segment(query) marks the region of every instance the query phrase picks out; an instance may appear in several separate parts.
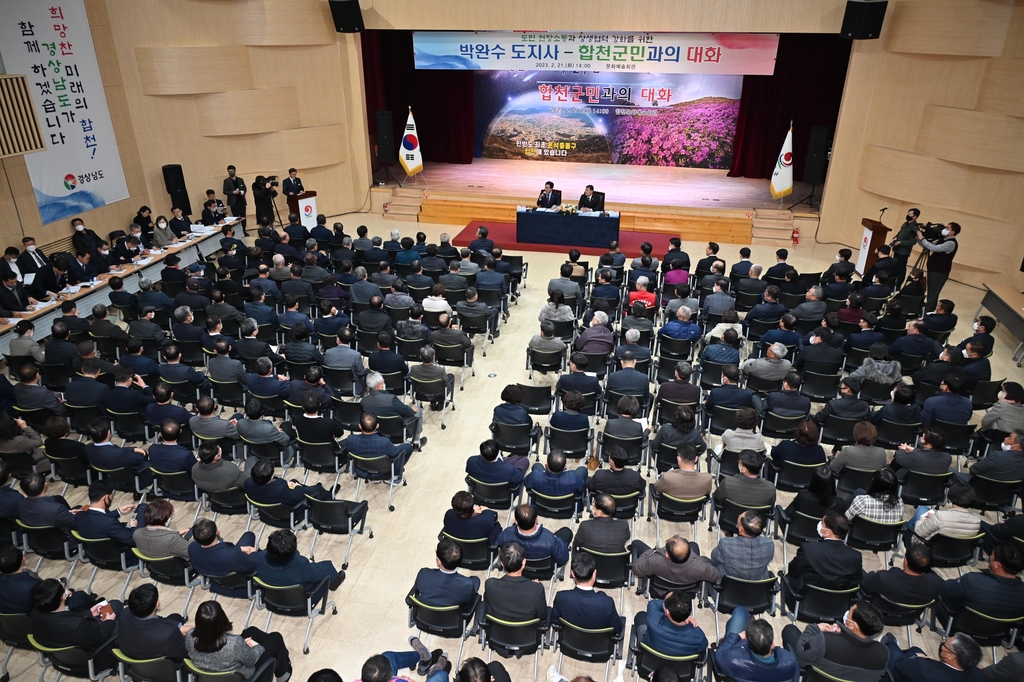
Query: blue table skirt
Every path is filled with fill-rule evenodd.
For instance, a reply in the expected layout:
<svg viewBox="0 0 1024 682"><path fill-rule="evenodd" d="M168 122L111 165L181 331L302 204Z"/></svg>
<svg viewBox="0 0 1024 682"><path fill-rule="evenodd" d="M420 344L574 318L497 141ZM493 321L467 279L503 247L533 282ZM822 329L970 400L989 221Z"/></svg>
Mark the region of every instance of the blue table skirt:
<svg viewBox="0 0 1024 682"><path fill-rule="evenodd" d="M517 241L521 243L552 244L578 247L582 246L601 248L607 248L609 241L619 239L620 217L611 217L568 215L553 213L531 211L517 213Z"/></svg>

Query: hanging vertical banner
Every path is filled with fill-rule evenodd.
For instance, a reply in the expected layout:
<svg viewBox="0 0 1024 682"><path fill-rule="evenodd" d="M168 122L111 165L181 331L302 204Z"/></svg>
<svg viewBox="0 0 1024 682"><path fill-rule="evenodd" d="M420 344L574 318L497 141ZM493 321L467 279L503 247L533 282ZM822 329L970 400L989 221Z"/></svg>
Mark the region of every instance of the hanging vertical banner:
<svg viewBox="0 0 1024 682"><path fill-rule="evenodd" d="M411 176L415 175L423 170L422 156L415 122L410 106L408 117L401 144L400 162L407 175Z"/></svg>
<svg viewBox="0 0 1024 682"><path fill-rule="evenodd" d="M83 0L57 0L49 3L36 0L0 0L0 53L7 72L27 76L47 149L25 156L42 222L46 224L123 199L129 196Z"/></svg>

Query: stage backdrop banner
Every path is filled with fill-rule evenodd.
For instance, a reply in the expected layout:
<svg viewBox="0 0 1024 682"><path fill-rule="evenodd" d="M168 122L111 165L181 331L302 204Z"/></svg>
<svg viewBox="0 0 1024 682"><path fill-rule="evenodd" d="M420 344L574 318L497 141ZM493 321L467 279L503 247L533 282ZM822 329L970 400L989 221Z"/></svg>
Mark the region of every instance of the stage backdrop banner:
<svg viewBox="0 0 1024 682"><path fill-rule="evenodd" d="M45 151L25 155L42 222L46 224L129 197L83 0L0 0L0 50L7 73L27 75L47 147Z"/></svg>
<svg viewBox="0 0 1024 682"><path fill-rule="evenodd" d="M779 38L778 34L656 33L599 33L486 31L482 32L413 32L413 43L416 69L456 70L592 70L616 72L690 74L773 75Z"/></svg>
<svg viewBox="0 0 1024 682"><path fill-rule="evenodd" d="M730 166L743 77L711 75L569 72L505 72L476 72L474 84L478 157L725 169Z"/></svg>

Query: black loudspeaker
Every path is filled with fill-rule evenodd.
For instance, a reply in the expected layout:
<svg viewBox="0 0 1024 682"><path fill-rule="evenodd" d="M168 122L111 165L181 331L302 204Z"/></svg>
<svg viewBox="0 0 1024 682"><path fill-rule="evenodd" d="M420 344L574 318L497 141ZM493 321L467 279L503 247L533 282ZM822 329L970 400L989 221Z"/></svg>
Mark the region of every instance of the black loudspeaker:
<svg viewBox="0 0 1024 682"><path fill-rule="evenodd" d="M830 128L826 126L813 126L810 131L807 156L804 169L803 182L813 185L820 185L824 183L830 132Z"/></svg>
<svg viewBox="0 0 1024 682"><path fill-rule="evenodd" d="M172 208L180 208L185 216L191 215L192 211L181 165L179 164L169 164L162 167L163 176L166 190L171 197L171 204Z"/></svg>
<svg viewBox="0 0 1024 682"><path fill-rule="evenodd" d="M378 161L383 164L394 163L398 161L397 156L394 137L394 132L392 112L388 111L376 111L375 116L377 139L377 153Z"/></svg>
<svg viewBox="0 0 1024 682"><path fill-rule="evenodd" d="M340 33L354 33L363 32L365 28L358 0L329 0L329 4L334 22L336 31Z"/></svg>
<svg viewBox="0 0 1024 682"><path fill-rule="evenodd" d="M848 0L841 29L841 36L850 39L877 39L880 34L886 12L887 0Z"/></svg>

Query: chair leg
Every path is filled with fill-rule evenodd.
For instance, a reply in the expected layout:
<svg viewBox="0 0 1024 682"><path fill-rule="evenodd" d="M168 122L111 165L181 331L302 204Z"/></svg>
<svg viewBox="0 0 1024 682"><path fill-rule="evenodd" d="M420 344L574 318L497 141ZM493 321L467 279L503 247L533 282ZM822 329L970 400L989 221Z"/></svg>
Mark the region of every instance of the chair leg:
<svg viewBox="0 0 1024 682"><path fill-rule="evenodd" d="M123 603L126 598L127 593L134 570L129 571L124 582L120 598Z"/></svg>
<svg viewBox="0 0 1024 682"><path fill-rule="evenodd" d="M362 484L362 478L358 478L357 481L356 489L353 502L360 502L360 492Z"/></svg>
<svg viewBox="0 0 1024 682"><path fill-rule="evenodd" d="M86 593L92 594L92 588L94 580L99 570L99 566L95 566L93 570L89 580L86 589Z"/></svg>
<svg viewBox="0 0 1024 682"><path fill-rule="evenodd" d="M315 562L315 554L314 552L316 543L321 533L320 531L315 531L313 537L313 541L310 548L309 553L311 562ZM347 561L347 555L346 557L346 563Z"/></svg>
<svg viewBox="0 0 1024 682"><path fill-rule="evenodd" d="M313 622L315 615L311 613L308 618L307 626L303 643L303 654L305 655L309 653L309 641L310 633Z"/></svg>
<svg viewBox="0 0 1024 682"><path fill-rule="evenodd" d="M349 558L351 550L354 540L354 532L350 532L345 554L343 562L342 570L347 570L349 563Z"/></svg>
<svg viewBox="0 0 1024 682"><path fill-rule="evenodd" d="M269 632L269 625L271 621L272 613L268 608L268 610L267 615L264 628L263 627L264 632Z"/></svg>

